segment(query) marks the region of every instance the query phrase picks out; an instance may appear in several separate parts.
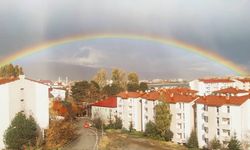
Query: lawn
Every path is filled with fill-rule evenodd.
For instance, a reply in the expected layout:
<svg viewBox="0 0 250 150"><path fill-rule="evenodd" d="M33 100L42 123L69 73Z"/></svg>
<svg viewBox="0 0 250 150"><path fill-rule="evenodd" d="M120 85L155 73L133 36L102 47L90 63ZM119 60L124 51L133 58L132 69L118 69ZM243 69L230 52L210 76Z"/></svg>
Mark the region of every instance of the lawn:
<svg viewBox="0 0 250 150"><path fill-rule="evenodd" d="M136 133L130 134L122 132L118 130L108 130L105 134L101 139L99 145L99 149L102 150L187 150L187 148L183 146L169 142L155 140L141 136L143 135L139 133Z"/></svg>

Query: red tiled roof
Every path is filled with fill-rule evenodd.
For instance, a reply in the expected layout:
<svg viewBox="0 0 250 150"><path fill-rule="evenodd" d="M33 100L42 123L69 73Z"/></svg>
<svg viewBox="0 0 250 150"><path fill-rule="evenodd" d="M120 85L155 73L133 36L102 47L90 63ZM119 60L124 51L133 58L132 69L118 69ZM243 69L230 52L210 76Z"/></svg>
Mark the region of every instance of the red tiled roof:
<svg viewBox="0 0 250 150"><path fill-rule="evenodd" d="M208 95L210 96L203 97L199 97L197 101L195 101L199 104L204 104L210 106L219 106L217 107L224 105L240 105L244 103L244 102L250 98L250 96L249 95L243 96L234 96L230 97L222 96Z"/></svg>
<svg viewBox="0 0 250 150"><path fill-rule="evenodd" d="M234 87L230 87L228 88L223 89L216 91L214 91L214 93L218 93L227 94L227 93L234 94L243 93L247 93L249 92L244 90L233 88Z"/></svg>
<svg viewBox="0 0 250 150"><path fill-rule="evenodd" d="M246 78L242 79L236 79L239 81L243 83L250 82L250 78Z"/></svg>
<svg viewBox="0 0 250 150"><path fill-rule="evenodd" d="M124 99L129 98L136 98L140 97L144 95L144 93L136 92L122 92L118 94L117 93L117 97L120 97Z"/></svg>
<svg viewBox="0 0 250 150"><path fill-rule="evenodd" d="M17 80L19 80L19 78L4 78L0 79L0 85L8 83L13 82Z"/></svg>
<svg viewBox="0 0 250 150"><path fill-rule="evenodd" d="M222 79L216 78L213 78L209 79L199 79L199 81L206 83L226 83L235 82L233 80L229 79Z"/></svg>
<svg viewBox="0 0 250 150"><path fill-rule="evenodd" d="M161 95L160 92L154 91L147 93L142 96L142 98L149 100L154 100L152 101L156 100L159 100Z"/></svg>
<svg viewBox="0 0 250 150"><path fill-rule="evenodd" d="M104 100L99 101L93 104L92 105L92 106L105 107L116 108L117 106L117 98L115 97L110 97Z"/></svg>

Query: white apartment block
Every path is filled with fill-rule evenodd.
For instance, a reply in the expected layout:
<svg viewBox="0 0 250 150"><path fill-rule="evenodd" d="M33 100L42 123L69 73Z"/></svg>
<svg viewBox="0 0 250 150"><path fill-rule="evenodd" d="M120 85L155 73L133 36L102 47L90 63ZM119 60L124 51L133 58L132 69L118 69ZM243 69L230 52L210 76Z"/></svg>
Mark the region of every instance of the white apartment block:
<svg viewBox="0 0 250 150"><path fill-rule="evenodd" d="M229 96L230 92L227 96L217 95L212 95L199 98L196 102L197 103L196 107L196 111L197 133L199 145L200 149L204 146L207 147L207 144L215 137L220 140L221 143L225 144L229 141L231 137L235 135L239 141L244 140L245 135L250 129L250 102L249 95L239 96Z"/></svg>
<svg viewBox="0 0 250 150"><path fill-rule="evenodd" d="M92 113L91 117L92 119L99 118L105 123L103 124L108 124L110 120L115 121L115 116L117 116L117 98L115 97L110 97L104 100L99 101L93 104L92 103L91 110L91 115Z"/></svg>
<svg viewBox="0 0 250 150"><path fill-rule="evenodd" d="M41 129L43 131L48 128L49 122L49 86L40 83L36 81L25 78L26 77L22 75L15 79L0 79L0 112L1 116L0 127L0 149L3 149L5 147L3 141L3 136L5 131L9 126L12 120L18 112L22 112L26 114L27 115L32 115Z"/></svg>
<svg viewBox="0 0 250 150"><path fill-rule="evenodd" d="M187 142L188 139L191 132L194 128L194 108L193 110L194 103L197 98L195 95L195 91L184 88L173 88L175 89L170 89L158 91L153 91L145 94L141 93L133 92L125 92L118 94L117 101L117 110L118 116L122 119L124 128L129 129L130 124L132 121L133 127L136 131L145 131L146 124L150 121L154 122L155 112L154 110L155 106L163 101L168 102L170 106L170 111L172 115L172 121L170 126L170 130L174 133L173 140L174 142L182 144Z"/></svg>
<svg viewBox="0 0 250 150"><path fill-rule="evenodd" d="M204 96L204 95L208 95L212 94L212 92L222 89L228 88L230 87L234 87L236 86L234 81L231 79L224 79L216 78L212 78L210 79L197 79L190 82L189 85L192 90L198 91L197 95Z"/></svg>

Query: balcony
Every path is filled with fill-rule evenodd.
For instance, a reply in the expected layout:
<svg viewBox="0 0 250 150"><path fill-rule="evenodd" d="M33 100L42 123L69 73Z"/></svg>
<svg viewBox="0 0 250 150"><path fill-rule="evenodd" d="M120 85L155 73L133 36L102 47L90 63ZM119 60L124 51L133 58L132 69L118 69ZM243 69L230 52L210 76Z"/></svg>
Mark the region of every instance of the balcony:
<svg viewBox="0 0 250 150"><path fill-rule="evenodd" d="M220 117L225 118L230 118L230 113L220 112L219 115Z"/></svg>

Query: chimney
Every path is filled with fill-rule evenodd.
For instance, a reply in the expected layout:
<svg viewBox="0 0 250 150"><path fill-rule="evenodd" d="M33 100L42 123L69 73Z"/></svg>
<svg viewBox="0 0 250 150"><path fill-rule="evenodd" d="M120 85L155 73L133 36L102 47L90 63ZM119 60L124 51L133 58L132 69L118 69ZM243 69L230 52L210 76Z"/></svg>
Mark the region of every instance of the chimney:
<svg viewBox="0 0 250 150"><path fill-rule="evenodd" d="M21 80L25 79L25 75L19 75L19 79Z"/></svg>
<svg viewBox="0 0 250 150"><path fill-rule="evenodd" d="M170 97L174 97L174 93L171 93Z"/></svg>

